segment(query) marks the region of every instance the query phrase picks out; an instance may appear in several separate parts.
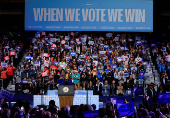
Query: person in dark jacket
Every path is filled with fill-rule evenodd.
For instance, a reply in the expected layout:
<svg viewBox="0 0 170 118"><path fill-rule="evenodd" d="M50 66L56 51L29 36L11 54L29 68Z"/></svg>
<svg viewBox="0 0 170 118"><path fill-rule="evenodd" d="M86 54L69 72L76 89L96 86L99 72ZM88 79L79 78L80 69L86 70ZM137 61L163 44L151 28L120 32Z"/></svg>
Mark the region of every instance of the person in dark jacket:
<svg viewBox="0 0 170 118"><path fill-rule="evenodd" d="M96 84L94 88L94 95L102 95L102 85L100 84L100 80L97 80Z"/></svg>

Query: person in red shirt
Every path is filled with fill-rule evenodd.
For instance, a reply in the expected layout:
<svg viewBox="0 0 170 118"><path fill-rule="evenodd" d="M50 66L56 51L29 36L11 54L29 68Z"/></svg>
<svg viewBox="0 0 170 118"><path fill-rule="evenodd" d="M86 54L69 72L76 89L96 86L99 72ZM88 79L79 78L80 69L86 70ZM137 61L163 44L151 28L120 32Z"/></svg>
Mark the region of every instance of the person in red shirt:
<svg viewBox="0 0 170 118"><path fill-rule="evenodd" d="M8 66L7 78L8 76L8 82L12 81L11 82L13 85L13 70L16 68L10 64Z"/></svg>
<svg viewBox="0 0 170 118"><path fill-rule="evenodd" d="M5 69L7 68L3 68L1 72L1 79L3 79L3 88L6 89L8 84L7 76L7 72L9 72Z"/></svg>

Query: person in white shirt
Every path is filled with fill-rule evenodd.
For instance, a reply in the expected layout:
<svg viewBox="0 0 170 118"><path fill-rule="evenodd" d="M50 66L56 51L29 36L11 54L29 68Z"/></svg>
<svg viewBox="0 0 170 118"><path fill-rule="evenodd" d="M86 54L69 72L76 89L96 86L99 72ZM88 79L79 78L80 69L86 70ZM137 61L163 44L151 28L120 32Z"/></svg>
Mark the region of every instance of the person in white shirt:
<svg viewBox="0 0 170 118"><path fill-rule="evenodd" d="M142 59L139 55L138 53L137 58L135 58L135 63L138 64L140 62L142 62Z"/></svg>
<svg viewBox="0 0 170 118"><path fill-rule="evenodd" d="M125 52L124 55L120 56L123 57L123 61L125 61L126 57L128 60L128 57Z"/></svg>
<svg viewBox="0 0 170 118"><path fill-rule="evenodd" d="M119 74L118 69L116 69L116 71L114 73L114 78L118 80L119 78L119 76L120 72Z"/></svg>
<svg viewBox="0 0 170 118"><path fill-rule="evenodd" d="M44 65L48 67L49 67L50 61L50 57L44 57Z"/></svg>

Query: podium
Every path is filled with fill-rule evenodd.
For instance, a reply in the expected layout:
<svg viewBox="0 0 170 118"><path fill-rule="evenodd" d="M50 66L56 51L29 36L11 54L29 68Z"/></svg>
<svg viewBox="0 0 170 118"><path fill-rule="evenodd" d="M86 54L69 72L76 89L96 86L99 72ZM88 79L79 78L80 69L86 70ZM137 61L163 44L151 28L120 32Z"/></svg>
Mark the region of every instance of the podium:
<svg viewBox="0 0 170 118"><path fill-rule="evenodd" d="M60 105L60 109L63 107L68 106L72 106L73 104L74 89L74 86L72 85L63 85L65 86L61 85L63 86L58 86L58 93Z"/></svg>

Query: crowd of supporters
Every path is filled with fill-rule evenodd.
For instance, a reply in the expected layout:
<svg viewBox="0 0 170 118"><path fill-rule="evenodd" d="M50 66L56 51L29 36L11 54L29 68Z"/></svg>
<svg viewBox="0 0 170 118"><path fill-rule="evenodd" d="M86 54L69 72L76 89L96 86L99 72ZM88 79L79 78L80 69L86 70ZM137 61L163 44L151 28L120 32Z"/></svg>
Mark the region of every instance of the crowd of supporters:
<svg viewBox="0 0 170 118"><path fill-rule="evenodd" d="M82 105L84 104L78 105L68 106L64 107L59 110L54 101L52 99L49 103L49 106L42 106L44 105L37 106L32 109L31 110L30 103L28 102L22 102L21 100L17 100L15 104L12 106L11 107L11 103L7 104L5 99L4 98L1 102L0 113L0 118L85 118L84 112L97 110L96 109L96 107L93 103L93 105ZM119 111L117 110L117 106L116 106L112 103L106 103L106 105L102 108L99 109L98 114L93 117L96 118L169 118L170 116L170 107L169 103L162 105L154 104L154 106L155 107L151 108L148 102L149 97L144 98L143 104L140 104L138 109L135 105L134 108L135 108L134 115L130 116L119 117ZM129 102L125 100L125 104Z"/></svg>
<svg viewBox="0 0 170 118"><path fill-rule="evenodd" d="M18 67L19 62L20 62L23 56L23 52L25 47L24 48L24 44L21 39L23 38L23 34L14 32L10 32L6 33L3 33L0 38L0 80L1 78L0 84L2 88L7 89L7 87L9 83L13 84L14 82L14 73L15 67Z"/></svg>
<svg viewBox="0 0 170 118"><path fill-rule="evenodd" d="M150 47L147 42L142 36L142 38L137 35L123 34L109 34L105 35L87 34L82 34L78 32L74 32L61 34L57 33L53 34L47 34L44 32L40 32L42 33L36 34L36 37L32 39L32 43L29 48L27 55L25 58L24 67L22 75L23 82L31 82L30 87L30 93L35 94L41 94L44 89L44 94L49 89L57 89L58 85L74 85L75 90L93 90L95 95L101 95L106 96L113 95L118 95L122 96L128 89L132 90L134 86L143 86L144 82L144 76L146 71L146 67L150 59L149 60Z"/></svg>

